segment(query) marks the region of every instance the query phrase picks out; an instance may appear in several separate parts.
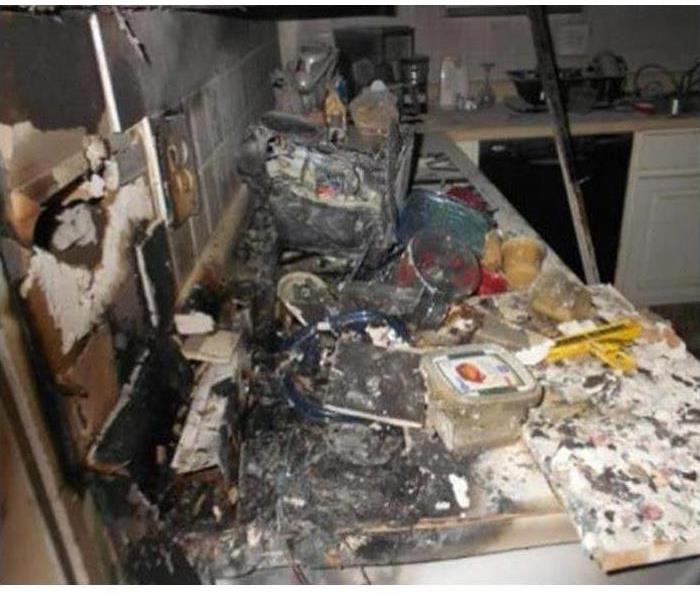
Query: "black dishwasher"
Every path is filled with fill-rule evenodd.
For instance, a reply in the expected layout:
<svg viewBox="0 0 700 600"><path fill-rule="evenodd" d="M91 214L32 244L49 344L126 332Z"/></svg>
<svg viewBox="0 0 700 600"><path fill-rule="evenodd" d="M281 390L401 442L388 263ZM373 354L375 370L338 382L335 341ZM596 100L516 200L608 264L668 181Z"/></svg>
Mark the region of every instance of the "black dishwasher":
<svg viewBox="0 0 700 600"><path fill-rule="evenodd" d="M560 168L553 140L547 137L521 140L481 141L479 151L479 161L481 170L539 233L570 268L583 279L583 272ZM632 134L585 136L573 138L577 175L582 187L600 274L602 282L612 282L614 277L632 139Z"/></svg>

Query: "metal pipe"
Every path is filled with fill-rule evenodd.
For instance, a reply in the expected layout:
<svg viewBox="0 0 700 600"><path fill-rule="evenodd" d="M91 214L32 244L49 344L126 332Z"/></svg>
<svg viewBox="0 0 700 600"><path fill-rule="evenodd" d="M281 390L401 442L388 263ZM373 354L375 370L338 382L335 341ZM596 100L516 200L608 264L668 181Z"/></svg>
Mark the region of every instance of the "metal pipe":
<svg viewBox="0 0 700 600"><path fill-rule="evenodd" d="M563 101L561 87L558 75L553 45L545 7L541 6L531 6L527 9L531 25L535 48L549 112L552 117L555 143L563 178L586 282L590 284L601 283L582 190L576 177L574 153L567 113Z"/></svg>
<svg viewBox="0 0 700 600"><path fill-rule="evenodd" d="M112 132L117 133L122 131L112 80L106 55L104 45L100 23L97 13L93 12L89 19L90 30L101 83L102 90L110 126Z"/></svg>

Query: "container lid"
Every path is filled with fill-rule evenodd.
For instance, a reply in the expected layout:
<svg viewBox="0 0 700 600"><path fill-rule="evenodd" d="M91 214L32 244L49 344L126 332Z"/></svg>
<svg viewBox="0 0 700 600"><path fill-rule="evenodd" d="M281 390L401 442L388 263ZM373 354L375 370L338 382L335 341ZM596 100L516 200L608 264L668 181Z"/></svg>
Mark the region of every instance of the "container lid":
<svg viewBox="0 0 700 600"><path fill-rule="evenodd" d="M440 390L442 398L460 403L472 403L476 400L487 400L497 402L505 402L522 401L526 403L538 401L541 394L541 388L528 369L511 354L497 345L485 344L475 344L446 349L429 353L424 356L421 364L431 384L431 389Z"/></svg>
<svg viewBox="0 0 700 600"><path fill-rule="evenodd" d="M427 229L437 230L444 234L450 234L466 242L477 255L481 255L486 233L496 224L491 214L471 207L446 195L424 188L414 188L408 196L405 207L399 216L399 224L397 234L401 243L405 243L420 230Z"/></svg>

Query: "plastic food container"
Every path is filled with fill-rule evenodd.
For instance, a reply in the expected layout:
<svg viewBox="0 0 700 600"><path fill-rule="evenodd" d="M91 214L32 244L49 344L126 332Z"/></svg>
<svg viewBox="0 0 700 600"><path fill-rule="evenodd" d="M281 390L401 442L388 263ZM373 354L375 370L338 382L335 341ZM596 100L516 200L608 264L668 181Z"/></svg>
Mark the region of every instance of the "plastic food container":
<svg viewBox="0 0 700 600"><path fill-rule="evenodd" d="M405 243L419 231L430 230L436 231L443 235L448 234L468 244L476 255L480 256L483 250L485 234L495 225L493 218L489 213L469 207L464 203L434 191L422 188L414 188L409 195L405 207L399 216L398 238L401 243Z"/></svg>
<svg viewBox="0 0 700 600"><path fill-rule="evenodd" d="M440 234L434 231L428 230L418 232L411 240L399 259L388 274L388 280L397 287L412 288L419 291L421 300L414 314L414 320L423 327L432 328L439 326L445 316L447 308L450 303L472 295L479 286L481 275L478 259L467 244L450 234Z"/></svg>
<svg viewBox="0 0 700 600"><path fill-rule="evenodd" d="M527 369L510 353L496 345L485 344L461 346L428 353L422 357L421 368L425 375L428 387L427 425L435 429L448 450L462 452L503 445L520 439L521 423L526 419L528 410L539 403L542 397L542 388Z"/></svg>
<svg viewBox="0 0 700 600"><path fill-rule="evenodd" d="M430 294L438 294L447 300L457 300L471 295L479 285L480 273L478 260L468 245L448 233L441 236L434 232L429 231L418 233L412 238L400 260L394 282L400 287L423 286Z"/></svg>

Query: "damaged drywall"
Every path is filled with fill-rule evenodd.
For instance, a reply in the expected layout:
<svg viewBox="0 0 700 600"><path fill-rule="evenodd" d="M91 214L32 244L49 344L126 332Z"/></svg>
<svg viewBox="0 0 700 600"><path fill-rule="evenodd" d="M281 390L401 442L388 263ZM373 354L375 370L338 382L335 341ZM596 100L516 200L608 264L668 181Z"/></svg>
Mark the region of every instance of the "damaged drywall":
<svg viewBox="0 0 700 600"><path fill-rule="evenodd" d="M64 251L73 246L83 247L97 243L97 227L92 217L88 206L84 204L76 204L59 215L57 219L59 224L54 233L52 241L55 248L59 251Z"/></svg>
<svg viewBox="0 0 700 600"><path fill-rule="evenodd" d="M83 154L83 144L87 131L85 127L78 127L67 129L42 130L29 120L11 125L0 123L0 150L7 174L7 184L9 189L28 188L25 192L40 190L42 182L47 192L59 189L73 179L87 166ZM75 154L78 154L76 169L70 169L71 159L76 163ZM39 201L46 198L33 196Z"/></svg>
<svg viewBox="0 0 700 600"><path fill-rule="evenodd" d="M25 245L31 245L35 226L41 212L42 203L82 175L89 166L83 151L84 128L64 129L47 131L38 130L31 122L23 122L12 126L0 124L0 164L4 170L5 188L5 201L3 205L3 217L18 240Z"/></svg>
<svg viewBox="0 0 700 600"><path fill-rule="evenodd" d="M84 267L63 263L47 250L35 248L30 264L29 272L20 290L24 298L34 286L38 286L45 296L49 311L61 336L61 350L66 355L78 340L82 339L100 319L123 280L125 274L122 261L136 227L154 217L148 186L140 179L119 189L106 210L107 224L102 242L102 259L99 266L93 271Z"/></svg>

